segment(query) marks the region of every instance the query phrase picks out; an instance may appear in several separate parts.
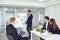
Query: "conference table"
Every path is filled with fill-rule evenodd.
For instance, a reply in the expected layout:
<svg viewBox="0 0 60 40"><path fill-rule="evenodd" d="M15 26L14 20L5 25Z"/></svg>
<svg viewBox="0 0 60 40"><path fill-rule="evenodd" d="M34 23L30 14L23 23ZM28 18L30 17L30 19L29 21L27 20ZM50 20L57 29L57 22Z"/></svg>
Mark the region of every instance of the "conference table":
<svg viewBox="0 0 60 40"><path fill-rule="evenodd" d="M56 34L50 34L47 32L43 32L45 33L38 32L34 30L32 30L31 33L31 40L35 39L33 37L33 34L37 36L35 36L34 37L38 36L39 37L40 37L46 40L60 40L60 35ZM40 39L39 38L39 40L40 40Z"/></svg>

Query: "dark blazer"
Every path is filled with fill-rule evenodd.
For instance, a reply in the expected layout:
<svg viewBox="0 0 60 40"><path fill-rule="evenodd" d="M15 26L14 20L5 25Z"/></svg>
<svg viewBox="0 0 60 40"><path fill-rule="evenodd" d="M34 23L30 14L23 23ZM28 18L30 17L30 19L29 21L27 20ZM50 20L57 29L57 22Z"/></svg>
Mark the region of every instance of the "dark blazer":
<svg viewBox="0 0 60 40"><path fill-rule="evenodd" d="M11 35L14 39L15 40L20 40L22 38L18 35L17 30L12 24L8 24L10 25L7 25L6 29L6 33L7 35Z"/></svg>
<svg viewBox="0 0 60 40"><path fill-rule="evenodd" d="M26 23L27 23L28 26L32 26L32 21L33 17L32 13L28 18Z"/></svg>
<svg viewBox="0 0 60 40"><path fill-rule="evenodd" d="M51 33L56 34L60 34L60 29L57 27L56 31L52 26L51 30L52 29Z"/></svg>
<svg viewBox="0 0 60 40"><path fill-rule="evenodd" d="M50 33L51 30L52 32L52 28L51 28L52 26L49 21L48 23L47 29ZM42 29L43 30L45 30L46 28L46 23L44 23L44 25Z"/></svg>

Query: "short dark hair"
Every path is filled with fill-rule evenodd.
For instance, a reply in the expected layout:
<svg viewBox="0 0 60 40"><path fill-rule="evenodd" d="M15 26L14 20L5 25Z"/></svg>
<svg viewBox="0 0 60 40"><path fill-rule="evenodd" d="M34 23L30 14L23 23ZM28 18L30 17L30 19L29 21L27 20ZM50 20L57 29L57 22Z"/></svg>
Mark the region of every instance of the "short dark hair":
<svg viewBox="0 0 60 40"><path fill-rule="evenodd" d="M31 12L31 10L28 10L28 12Z"/></svg>
<svg viewBox="0 0 60 40"><path fill-rule="evenodd" d="M47 16L43 17L48 20L49 20L49 17Z"/></svg>

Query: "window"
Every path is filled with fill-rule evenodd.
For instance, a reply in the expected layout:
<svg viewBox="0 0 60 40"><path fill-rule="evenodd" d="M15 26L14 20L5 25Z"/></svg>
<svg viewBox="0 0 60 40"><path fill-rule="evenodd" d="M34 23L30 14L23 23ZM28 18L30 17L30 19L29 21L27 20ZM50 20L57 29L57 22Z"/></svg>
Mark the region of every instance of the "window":
<svg viewBox="0 0 60 40"><path fill-rule="evenodd" d="M43 24L43 16L44 18L43 14L38 14L38 16L39 20L38 18L39 24Z"/></svg>
<svg viewBox="0 0 60 40"><path fill-rule="evenodd" d="M16 22L15 26L18 27L25 27L22 25L24 25L27 19L27 13L21 12L17 13L15 14L17 14L16 17ZM25 26L26 26L26 25L25 24Z"/></svg>

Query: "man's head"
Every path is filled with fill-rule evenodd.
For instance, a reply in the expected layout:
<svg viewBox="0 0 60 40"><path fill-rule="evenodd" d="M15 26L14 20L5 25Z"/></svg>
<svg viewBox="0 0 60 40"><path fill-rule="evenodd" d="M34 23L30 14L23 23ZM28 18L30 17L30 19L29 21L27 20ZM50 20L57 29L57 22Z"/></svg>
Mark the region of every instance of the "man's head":
<svg viewBox="0 0 60 40"><path fill-rule="evenodd" d="M10 19L10 23L16 24L15 23L15 17L11 17Z"/></svg>
<svg viewBox="0 0 60 40"><path fill-rule="evenodd" d="M48 22L49 21L49 17L47 16L45 16L44 19L45 22Z"/></svg>
<svg viewBox="0 0 60 40"><path fill-rule="evenodd" d="M32 14L30 9L29 11L28 9L28 14Z"/></svg>

